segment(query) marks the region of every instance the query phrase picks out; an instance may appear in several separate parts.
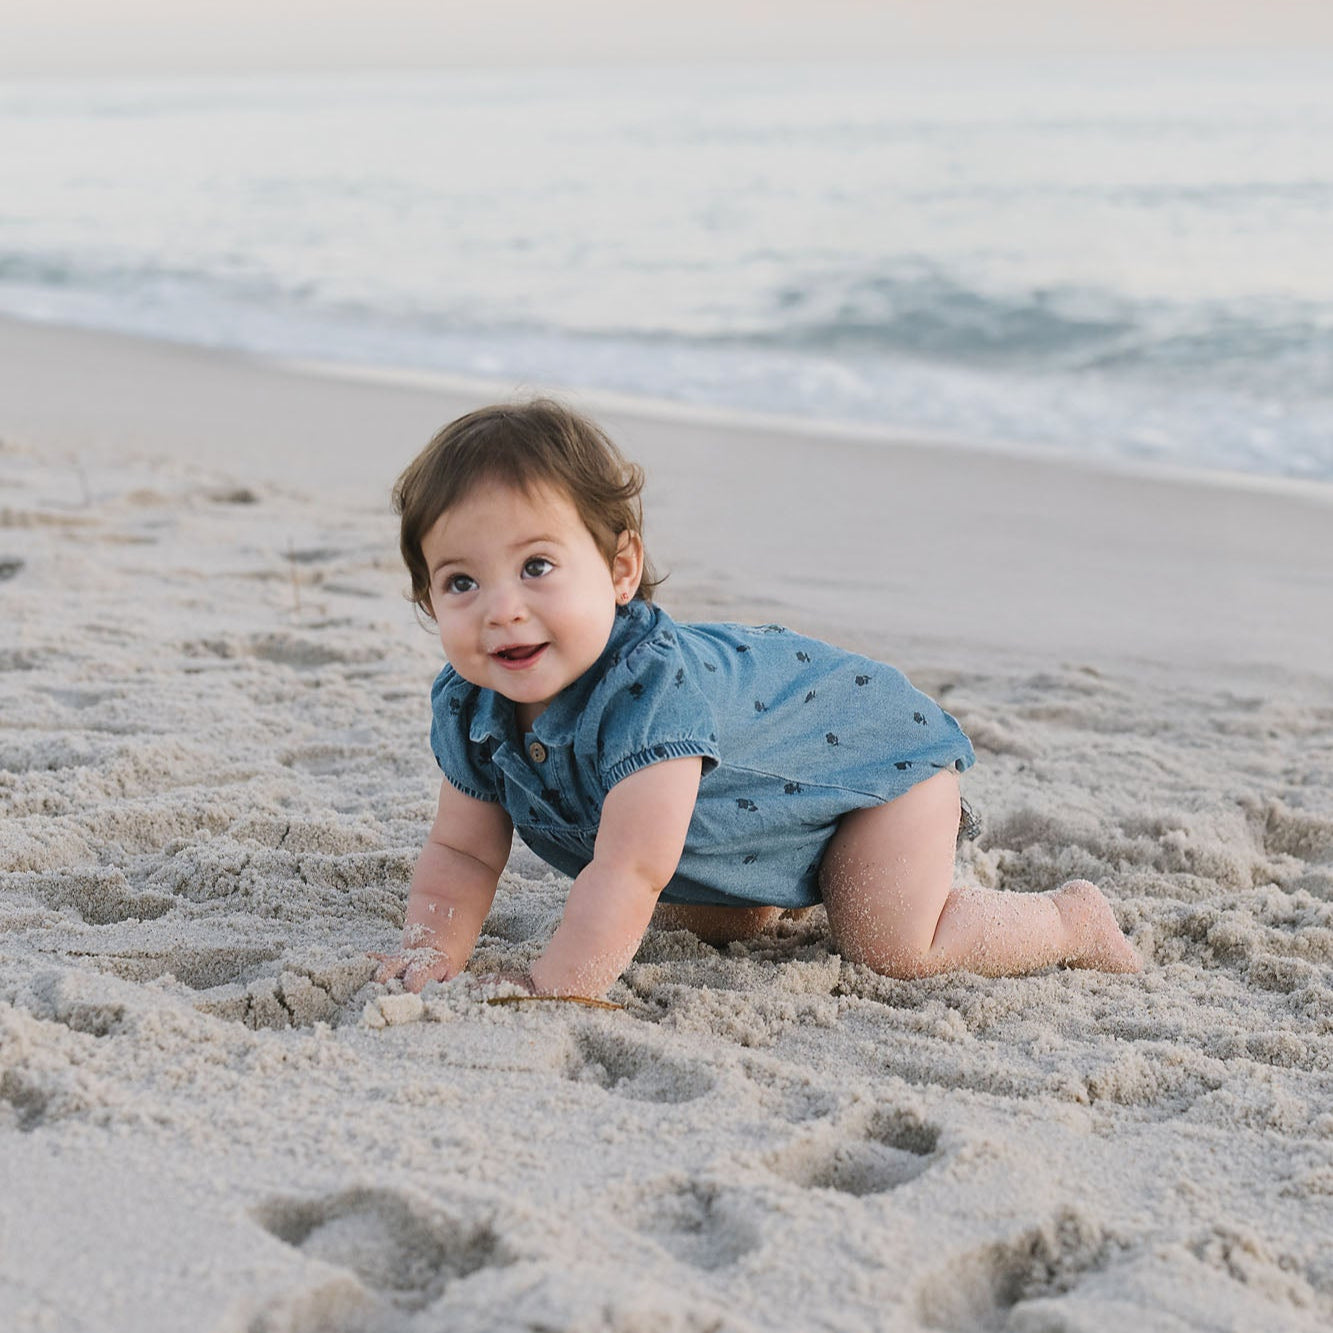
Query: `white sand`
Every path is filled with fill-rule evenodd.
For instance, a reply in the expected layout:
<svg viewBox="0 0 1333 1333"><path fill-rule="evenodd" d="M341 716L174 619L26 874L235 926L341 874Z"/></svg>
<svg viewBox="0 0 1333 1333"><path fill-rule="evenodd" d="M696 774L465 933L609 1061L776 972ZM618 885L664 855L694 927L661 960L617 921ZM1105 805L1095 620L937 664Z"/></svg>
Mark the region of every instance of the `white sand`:
<svg viewBox="0 0 1333 1333"><path fill-rule="evenodd" d="M721 953L682 933L650 934L606 1012L556 1004L488 1008L461 981L414 999L370 984L365 950L392 945L437 781L425 731L439 645L409 614L385 494L397 467L466 399L426 388L335 381L152 344L0 323L0 1329L276 1333L328 1330L1051 1330L1326 1329L1333 1320L1333 515L1329 488L1203 483L946 449L665 419L621 406L606 419L651 473L649 548L673 573L662 599L679 616L782 620L892 659L961 718L979 752L964 789L987 823L959 873L1008 888L1039 889L1076 875L1102 882L1149 966L1141 978L1054 971L1029 979L890 982L831 955L821 915ZM522 965L558 918L565 882L516 850L477 956L481 967Z"/></svg>

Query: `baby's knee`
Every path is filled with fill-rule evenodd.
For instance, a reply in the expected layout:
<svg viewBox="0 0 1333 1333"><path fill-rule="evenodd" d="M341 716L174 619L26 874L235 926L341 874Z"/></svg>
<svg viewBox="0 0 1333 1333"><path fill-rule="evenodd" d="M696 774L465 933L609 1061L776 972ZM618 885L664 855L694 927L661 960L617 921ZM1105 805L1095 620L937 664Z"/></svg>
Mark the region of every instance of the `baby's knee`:
<svg viewBox="0 0 1333 1333"><path fill-rule="evenodd" d="M936 974L946 968L943 960L928 947L919 947L907 941L882 937L857 931L845 932L841 937L835 929L832 941L835 951L848 962L865 966L882 975L899 980L915 980Z"/></svg>
<svg viewBox="0 0 1333 1333"><path fill-rule="evenodd" d="M733 908L703 905L669 904L658 903L651 924L658 929L686 929L708 944L719 946L753 937L760 934L778 919L783 909L772 906L759 906L751 908Z"/></svg>

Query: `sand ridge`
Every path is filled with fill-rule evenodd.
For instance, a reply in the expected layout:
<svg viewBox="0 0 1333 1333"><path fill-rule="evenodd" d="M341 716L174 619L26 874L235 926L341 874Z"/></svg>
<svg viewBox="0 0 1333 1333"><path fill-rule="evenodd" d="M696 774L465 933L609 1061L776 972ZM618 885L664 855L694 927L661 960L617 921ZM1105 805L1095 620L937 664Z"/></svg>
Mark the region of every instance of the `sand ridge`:
<svg viewBox="0 0 1333 1333"><path fill-rule="evenodd" d="M179 1330L215 1309L217 1331L587 1329L1324 1329L1333 1318L1327 1215L1333 1174L1333 711L1326 681L1275 668L1201 678L1127 663L988 660L968 648L911 661L863 624L858 644L897 662L962 720L979 752L965 792L986 822L960 873L1023 891L1082 876L1104 884L1149 967L1141 978L1056 970L1029 979L889 981L832 955L821 913L719 952L680 932L651 933L603 1013L565 1006L487 1007L465 980L412 997L372 984L367 950L392 945L438 778L425 739L439 644L413 623L382 498L335 499L179 461L65 459L6 444L0 453L0 1147L0 1323L22 1329ZM557 923L566 882L517 848L477 952L477 968L522 966ZM673 614L749 617L752 607L688 573L667 586Z"/></svg>

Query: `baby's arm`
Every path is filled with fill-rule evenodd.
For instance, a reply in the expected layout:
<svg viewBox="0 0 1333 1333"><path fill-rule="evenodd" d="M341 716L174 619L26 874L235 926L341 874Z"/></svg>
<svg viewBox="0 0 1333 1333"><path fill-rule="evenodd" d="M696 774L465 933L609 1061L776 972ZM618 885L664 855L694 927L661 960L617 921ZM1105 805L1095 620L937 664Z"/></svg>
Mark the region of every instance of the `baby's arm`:
<svg viewBox="0 0 1333 1333"><path fill-rule="evenodd" d="M383 961L375 980L382 982L401 975L408 990L419 992L428 980L448 980L462 971L472 952L490 907L512 843L512 823L500 804L476 800L443 781L435 820L419 857L410 883L402 948L397 955L374 955Z"/></svg>
<svg viewBox="0 0 1333 1333"><path fill-rule="evenodd" d="M602 997L632 959L653 914L659 893L671 878L680 859L698 791L703 761L691 757L660 762L635 772L612 788L604 803L592 862L577 876L568 897L562 923L529 973L538 993Z"/></svg>

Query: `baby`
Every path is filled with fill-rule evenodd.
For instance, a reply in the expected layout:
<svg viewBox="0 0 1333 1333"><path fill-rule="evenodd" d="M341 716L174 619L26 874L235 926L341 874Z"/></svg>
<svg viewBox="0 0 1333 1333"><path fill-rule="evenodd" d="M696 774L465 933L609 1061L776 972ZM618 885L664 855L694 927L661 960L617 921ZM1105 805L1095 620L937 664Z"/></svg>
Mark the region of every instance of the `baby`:
<svg viewBox="0 0 1333 1333"><path fill-rule="evenodd" d="M433 686L431 745L444 776L435 819L411 880L402 951L380 957L379 981L401 976L409 990L460 974L471 956L510 852L513 830L545 861L573 878L561 924L521 982L533 994L602 997L631 961L649 924L688 928L714 944L754 935L785 911L824 903L835 950L850 960L902 979L955 970L1005 976L1059 963L1126 973L1141 966L1098 888L1080 880L1041 895L1000 892L952 883L961 809L958 777L975 759L958 722L893 668L772 625L679 624L653 603L654 576L643 547L640 493L644 478L596 425L554 401L476 410L445 427L399 478L394 495L414 601L436 624L448 663Z"/></svg>

